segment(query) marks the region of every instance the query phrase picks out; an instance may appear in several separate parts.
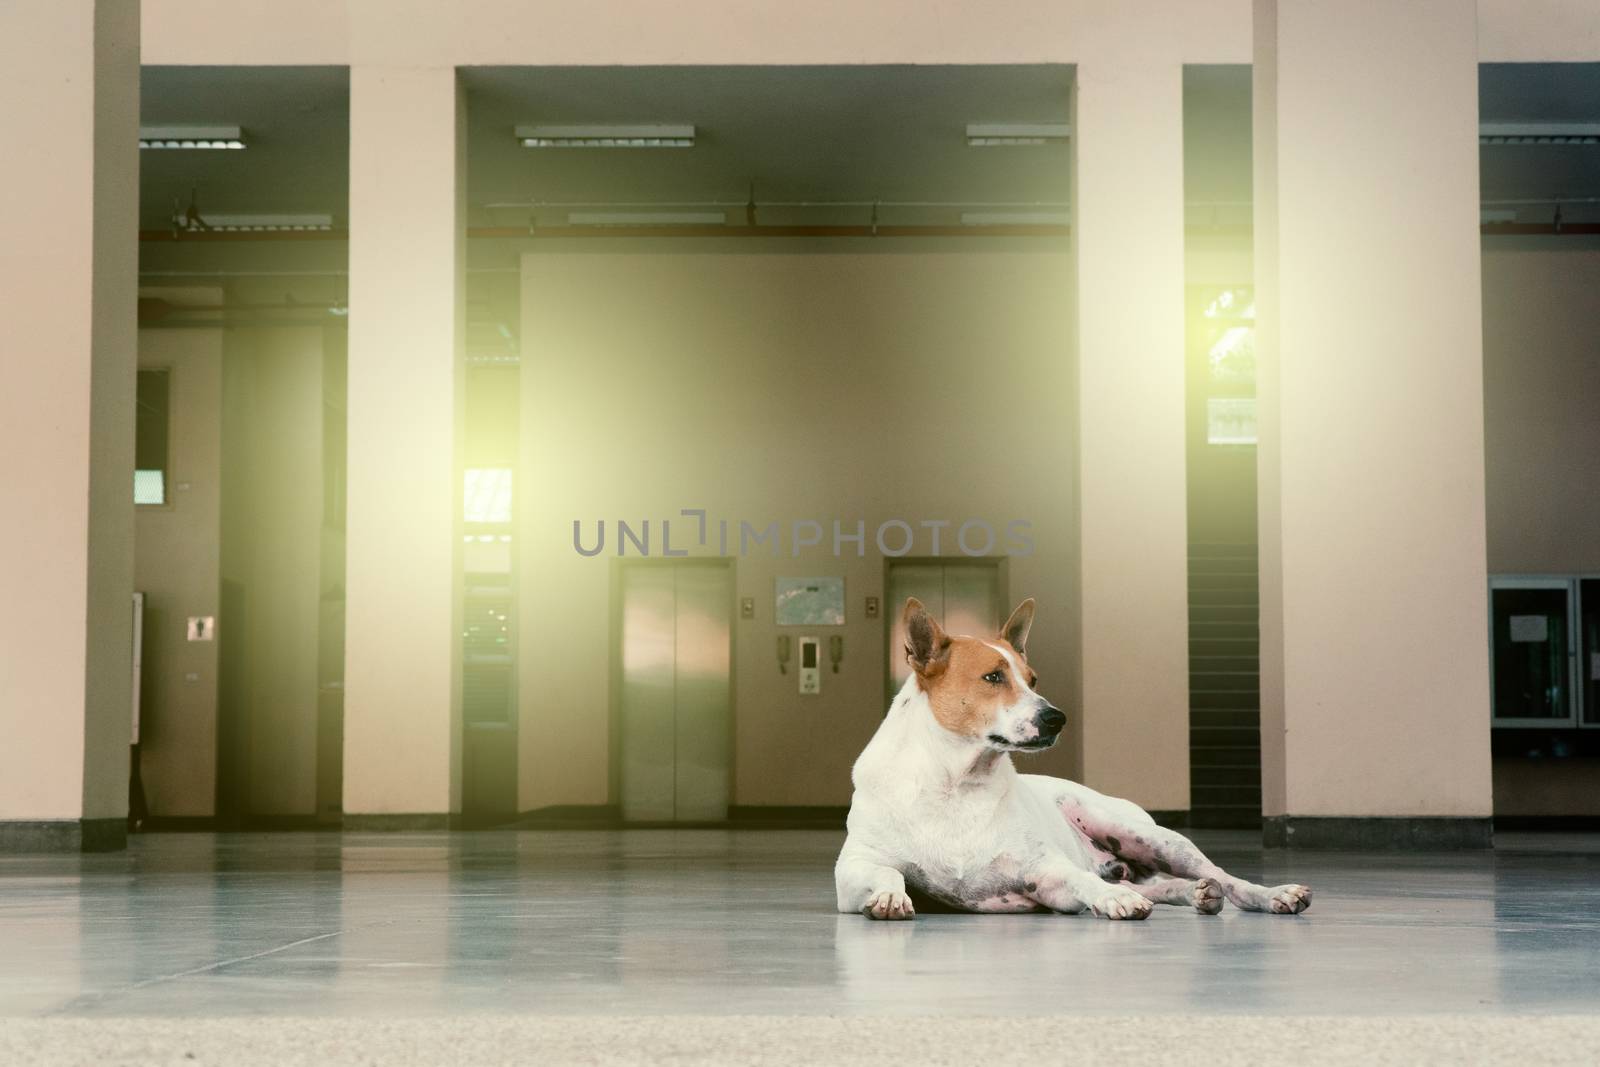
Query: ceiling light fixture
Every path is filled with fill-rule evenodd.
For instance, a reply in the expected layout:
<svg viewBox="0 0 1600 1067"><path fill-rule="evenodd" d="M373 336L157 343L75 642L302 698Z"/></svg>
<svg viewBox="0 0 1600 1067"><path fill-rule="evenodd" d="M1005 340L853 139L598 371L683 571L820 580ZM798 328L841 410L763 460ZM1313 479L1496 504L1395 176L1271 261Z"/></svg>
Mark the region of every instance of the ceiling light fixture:
<svg viewBox="0 0 1600 1067"><path fill-rule="evenodd" d="M604 126L527 125L516 127L515 134L525 148L687 148L695 145L695 127L691 125L626 125Z"/></svg>
<svg viewBox="0 0 1600 1067"><path fill-rule="evenodd" d="M1485 122L1480 124L1479 145L1600 145L1600 123L1567 123Z"/></svg>
<svg viewBox="0 0 1600 1067"><path fill-rule="evenodd" d="M1064 142L1071 137L1070 123L979 123L966 125L967 145L974 147L1033 145L1055 144Z"/></svg>
<svg viewBox="0 0 1600 1067"><path fill-rule="evenodd" d="M726 224L726 213L721 211L703 212L569 212L567 216L569 225L622 226L656 226L689 225L722 226Z"/></svg>
<svg viewBox="0 0 1600 1067"><path fill-rule="evenodd" d="M246 147L240 126L153 126L139 128L139 145L141 149L242 149Z"/></svg>

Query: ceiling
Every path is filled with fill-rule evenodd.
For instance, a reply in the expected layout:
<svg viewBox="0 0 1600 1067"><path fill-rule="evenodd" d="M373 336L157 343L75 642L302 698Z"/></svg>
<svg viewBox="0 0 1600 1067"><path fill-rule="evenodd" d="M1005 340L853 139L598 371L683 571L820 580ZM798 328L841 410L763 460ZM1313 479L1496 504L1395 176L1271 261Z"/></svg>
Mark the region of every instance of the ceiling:
<svg viewBox="0 0 1600 1067"><path fill-rule="evenodd" d="M969 121L1067 121L1072 71L1060 66L897 66L889 67L815 67L469 68L462 71L469 107L469 224L525 226L530 209L491 204L702 201L744 202L753 184L757 201L903 201L1037 203L1070 200L1068 147L968 148L962 132ZM348 72L343 68L146 67L140 113L145 124L238 124L251 146L244 152L153 151L141 153L141 228L169 227L174 200L186 205L193 189L203 213L331 213L342 224L348 203ZM1223 203L1249 200L1250 74L1248 67L1188 67L1185 77L1187 199ZM1480 69L1480 107L1483 118L1600 122L1600 64L1488 64ZM1484 147L1481 190L1485 199L1600 197L1600 147ZM688 150L528 150L511 136L517 123L689 122L698 127L697 146ZM956 221L959 207L898 215L886 205L884 222ZM853 208L847 220L865 223L871 208ZM788 221L777 208L768 208L762 222Z"/></svg>
<svg viewBox="0 0 1600 1067"><path fill-rule="evenodd" d="M1225 220L1237 212L1230 207L1212 208L1211 204L1231 205L1251 198L1251 74L1249 66L1223 66L1192 66L1185 68L1185 179L1190 221L1203 223L1216 215ZM1480 149L1480 197L1486 202L1498 200L1540 200L1546 203L1521 205L1522 222L1549 222L1555 199L1600 198L1600 146L1485 146ZM1479 75L1480 120L1600 123L1600 63L1578 64L1482 64ZM1600 219L1600 204L1568 204L1563 211L1567 220Z"/></svg>
<svg viewBox="0 0 1600 1067"><path fill-rule="evenodd" d="M462 75L469 92L471 151L469 200L493 220L525 225L528 209L484 208L490 204L528 202L745 202L753 186L758 203L834 201L1061 203L1068 199L1069 149L1066 145L970 149L964 137L969 122L1067 122L1071 68L1044 66L835 67L473 68ZM516 124L643 123L691 123L698 132L693 150L529 150L512 137ZM913 212L885 206L883 222L959 221L960 208ZM805 211L804 221L867 222L872 209L859 207L840 212ZM763 222L801 221L794 211L762 211Z"/></svg>
<svg viewBox="0 0 1600 1067"><path fill-rule="evenodd" d="M1482 64L1479 76L1481 121L1600 122L1600 63L1571 64ZM1486 146L1481 149L1480 196L1485 201L1513 199L1600 198L1600 146ZM1566 209L1567 218L1600 219L1600 203ZM1549 222L1553 207L1523 206L1524 221Z"/></svg>
<svg viewBox="0 0 1600 1067"><path fill-rule="evenodd" d="M145 67L141 73L141 125L237 125L244 129L248 147L243 151L158 150L140 152L140 229L170 228L175 197L186 208L193 191L203 214L345 214L348 196L349 69L340 67Z"/></svg>

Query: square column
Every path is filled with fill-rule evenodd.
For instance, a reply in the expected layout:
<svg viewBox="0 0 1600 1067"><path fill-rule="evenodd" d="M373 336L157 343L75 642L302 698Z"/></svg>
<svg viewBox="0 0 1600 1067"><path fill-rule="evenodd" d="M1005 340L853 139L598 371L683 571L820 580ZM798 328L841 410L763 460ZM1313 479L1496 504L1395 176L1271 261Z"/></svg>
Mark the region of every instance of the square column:
<svg viewBox="0 0 1600 1067"><path fill-rule="evenodd" d="M354 66L351 71L347 577L343 802L347 826L442 827L460 807L460 729L459 464L464 342L464 99L453 67Z"/></svg>
<svg viewBox="0 0 1600 1067"><path fill-rule="evenodd" d="M131 731L131 701L138 188L139 10L138 0L8 0L0 9L0 136L11 154L0 204L0 289L7 299L0 334L8 382L0 395L0 492L6 515L0 526L0 585L6 600L0 619L0 849L120 849L125 842Z"/></svg>
<svg viewBox="0 0 1600 1067"><path fill-rule="evenodd" d="M1477 122L1476 5L1470 0L1257 0L1255 7L1255 268L1257 281L1263 789L1268 843L1415 847L1488 845L1491 808Z"/></svg>
<svg viewBox="0 0 1600 1067"><path fill-rule="evenodd" d="M1188 811L1189 797L1182 66L1174 57L1141 51L1142 35L1108 36L1091 60L1078 64L1074 125L1073 227L1076 253L1080 532L1082 773L1085 783L1159 811Z"/></svg>

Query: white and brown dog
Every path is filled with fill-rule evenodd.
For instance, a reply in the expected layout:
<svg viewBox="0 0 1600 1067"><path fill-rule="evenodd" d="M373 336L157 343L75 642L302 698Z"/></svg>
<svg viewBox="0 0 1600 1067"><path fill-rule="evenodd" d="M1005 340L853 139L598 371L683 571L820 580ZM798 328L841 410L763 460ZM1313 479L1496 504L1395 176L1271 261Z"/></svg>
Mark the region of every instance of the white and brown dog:
<svg viewBox="0 0 1600 1067"><path fill-rule="evenodd" d="M914 597L905 604L906 652L913 671L854 767L848 834L835 868L838 909L880 919L913 919L912 892L950 908L968 912L1084 911L1112 919L1143 919L1156 903L1187 905L1210 915L1221 910L1224 899L1243 909L1294 915L1310 906L1313 892L1304 885L1260 886L1231 876L1214 864L1186 837L1160 826L1139 806L1063 779L1016 773L1009 753L1045 750L1055 743L1067 718L1034 690L1038 679L1024 655L1035 603L1025 599L993 641L947 634Z"/></svg>

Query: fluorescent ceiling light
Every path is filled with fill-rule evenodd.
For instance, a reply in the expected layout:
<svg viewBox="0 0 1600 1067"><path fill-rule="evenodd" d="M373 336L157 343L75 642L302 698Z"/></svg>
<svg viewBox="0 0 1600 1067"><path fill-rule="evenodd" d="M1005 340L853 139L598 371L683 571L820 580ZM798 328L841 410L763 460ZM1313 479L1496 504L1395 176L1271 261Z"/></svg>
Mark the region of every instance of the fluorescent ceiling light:
<svg viewBox="0 0 1600 1067"><path fill-rule="evenodd" d="M1041 145L1065 142L1071 135L1070 125L1066 123L980 123L966 125L967 144L971 146Z"/></svg>
<svg viewBox="0 0 1600 1067"><path fill-rule="evenodd" d="M691 125L646 125L558 126L536 125L516 126L515 133L523 146L533 148L655 148L694 147L695 127Z"/></svg>
<svg viewBox="0 0 1600 1067"><path fill-rule="evenodd" d="M721 211L703 212L570 212L567 217L569 225L623 226L726 225L726 213Z"/></svg>
<svg viewBox="0 0 1600 1067"><path fill-rule="evenodd" d="M1070 223L1070 212L962 212L961 223L966 226L1021 225L1066 225Z"/></svg>
<svg viewBox="0 0 1600 1067"><path fill-rule="evenodd" d="M206 214L201 216L207 230L214 232L326 232L333 230L333 219L331 215L321 214L296 215L280 214ZM191 228L182 224L180 219L180 228Z"/></svg>
<svg viewBox="0 0 1600 1067"><path fill-rule="evenodd" d="M139 128L139 144L141 149L243 149L245 145L240 126L154 126Z"/></svg>
<svg viewBox="0 0 1600 1067"><path fill-rule="evenodd" d="M1520 145L1539 144L1562 145L1600 145L1600 123L1536 123L1514 122L1485 122L1480 124L1480 145Z"/></svg>

